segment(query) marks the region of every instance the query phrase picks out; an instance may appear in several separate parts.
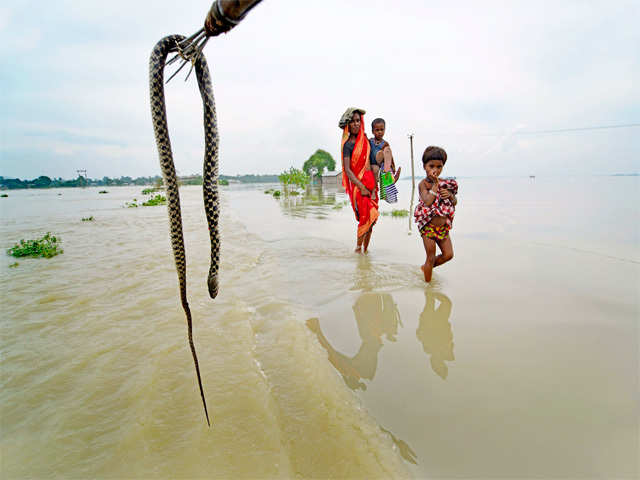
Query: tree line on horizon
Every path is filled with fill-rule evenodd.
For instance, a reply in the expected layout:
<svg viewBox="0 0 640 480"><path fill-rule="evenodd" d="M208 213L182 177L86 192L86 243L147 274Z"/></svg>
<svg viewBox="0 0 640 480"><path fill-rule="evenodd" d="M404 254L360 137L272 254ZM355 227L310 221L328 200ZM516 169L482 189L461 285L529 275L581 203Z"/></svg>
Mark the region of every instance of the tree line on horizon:
<svg viewBox="0 0 640 480"><path fill-rule="evenodd" d="M153 176L133 178L129 176L122 176L118 178L103 177L102 179L87 178L80 175L74 179L51 178L47 176L40 176L32 180L24 180L17 178L7 178L0 175L0 189L58 188L65 188L99 186L162 185L162 179L159 175ZM219 175L219 180L244 183L274 183L278 182L278 175L259 175L247 174L234 176L226 175ZM184 185L202 185L203 182L202 175L191 175L187 176L179 177L180 183Z"/></svg>
<svg viewBox="0 0 640 480"><path fill-rule="evenodd" d="M53 178L43 175L31 180L24 180L17 178L6 178L0 175L0 189L56 188L101 186L162 185L162 179L159 175L133 178L129 176L122 176L118 178L111 178L106 176L101 179L88 178L81 175L74 179ZM318 148L303 164L302 172L310 177L321 176L325 170L334 171L337 164L330 153ZM289 172L285 171L281 175L273 174L249 174L232 176L228 175L219 175L219 181L247 183L277 183L283 175L293 171L300 172L292 166ZM180 183L184 185L203 185L202 175L197 174L179 177Z"/></svg>

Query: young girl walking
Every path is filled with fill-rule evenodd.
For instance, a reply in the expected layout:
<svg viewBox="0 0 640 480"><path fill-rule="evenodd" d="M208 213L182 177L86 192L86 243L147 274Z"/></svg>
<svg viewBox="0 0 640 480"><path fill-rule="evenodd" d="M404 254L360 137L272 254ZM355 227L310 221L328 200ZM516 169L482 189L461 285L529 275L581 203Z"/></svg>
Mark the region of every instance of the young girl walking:
<svg viewBox="0 0 640 480"><path fill-rule="evenodd" d="M421 234L426 255L426 262L421 266L425 282L431 282L433 268L453 259L453 248L449 233L451 229L457 201L456 196L458 189L457 181L450 179L439 179L447 159L447 155L444 149L434 146L430 146L425 149L422 157L423 167L427 176L419 183L419 196L420 200L414 212L414 218ZM436 245L440 248L441 254L436 256Z"/></svg>

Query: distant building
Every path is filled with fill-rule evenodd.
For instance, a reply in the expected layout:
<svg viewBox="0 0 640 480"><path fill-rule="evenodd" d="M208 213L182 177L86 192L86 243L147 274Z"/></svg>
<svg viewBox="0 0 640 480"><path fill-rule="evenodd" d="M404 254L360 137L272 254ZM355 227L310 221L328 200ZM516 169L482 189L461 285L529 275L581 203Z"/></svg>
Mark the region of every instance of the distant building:
<svg viewBox="0 0 640 480"><path fill-rule="evenodd" d="M320 181L319 183L324 186L338 186L338 187L342 186L342 171L337 172L327 172L323 174L319 177Z"/></svg>

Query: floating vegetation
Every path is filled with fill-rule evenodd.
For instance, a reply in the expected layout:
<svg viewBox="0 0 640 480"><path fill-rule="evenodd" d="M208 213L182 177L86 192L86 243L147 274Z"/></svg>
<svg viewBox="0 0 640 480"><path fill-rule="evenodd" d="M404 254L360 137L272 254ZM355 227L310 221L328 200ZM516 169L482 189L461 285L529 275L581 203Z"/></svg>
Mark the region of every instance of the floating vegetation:
<svg viewBox="0 0 640 480"><path fill-rule="evenodd" d="M83 217L81 220L84 222L90 221L94 221L94 217L92 216L88 217Z"/></svg>
<svg viewBox="0 0 640 480"><path fill-rule="evenodd" d="M229 181L225 179L219 179L218 182L219 185L223 185L225 186L229 185Z"/></svg>
<svg viewBox="0 0 640 480"><path fill-rule="evenodd" d="M102 194L106 194L109 192L105 190L102 190L97 193Z"/></svg>
<svg viewBox="0 0 640 480"><path fill-rule="evenodd" d="M382 212L382 215L386 216L399 217L406 217L409 215L409 211L405 209L401 209L399 210L395 209L390 212L388 211Z"/></svg>
<svg viewBox="0 0 640 480"><path fill-rule="evenodd" d="M50 234L48 231L41 239L31 240L20 240L20 243L7 250L8 254L15 257L41 257L50 258L64 252L60 246L59 238Z"/></svg>
<svg viewBox="0 0 640 480"><path fill-rule="evenodd" d="M280 197L281 193L279 190L274 190L276 191L273 191L272 195L275 197Z"/></svg>
<svg viewBox="0 0 640 480"><path fill-rule="evenodd" d="M289 195L295 196L300 195L300 192L296 191L298 190L294 190L290 192L289 191Z"/></svg>
<svg viewBox="0 0 640 480"><path fill-rule="evenodd" d="M8 197L8 194L1 194L0 196L1 198L5 198Z"/></svg>
<svg viewBox="0 0 640 480"><path fill-rule="evenodd" d="M166 204L166 197L162 195L159 194L142 203L143 206L155 206L162 205Z"/></svg>
<svg viewBox="0 0 640 480"><path fill-rule="evenodd" d="M135 197L132 202L125 202L125 207L130 208L136 208L140 205L137 204L137 200Z"/></svg>
<svg viewBox="0 0 640 480"><path fill-rule="evenodd" d="M263 192L266 194L273 194L274 190L275 189L268 189Z"/></svg>
<svg viewBox="0 0 640 480"><path fill-rule="evenodd" d="M19 262L16 262L9 264L8 268L17 268L15 267L19 266Z"/></svg>
<svg viewBox="0 0 640 480"><path fill-rule="evenodd" d="M149 195L155 192L162 190L162 188L158 187L154 187L150 188L147 188L143 189L141 193L144 195Z"/></svg>

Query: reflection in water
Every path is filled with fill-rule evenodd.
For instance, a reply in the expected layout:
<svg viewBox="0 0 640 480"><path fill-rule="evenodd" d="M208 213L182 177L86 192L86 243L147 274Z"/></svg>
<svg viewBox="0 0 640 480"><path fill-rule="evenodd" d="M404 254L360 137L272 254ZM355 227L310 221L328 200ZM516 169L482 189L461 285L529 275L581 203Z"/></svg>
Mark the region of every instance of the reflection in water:
<svg viewBox="0 0 640 480"><path fill-rule="evenodd" d="M413 464L417 464L417 455L406 442L396 437L389 431L381 427L380 427L382 431L388 434L391 438L397 447L402 457L406 460Z"/></svg>
<svg viewBox="0 0 640 480"><path fill-rule="evenodd" d="M398 325L401 325L399 313L391 295L387 293L377 293L367 292L360 295L353 306L359 333L362 342L359 350L353 357L349 357L334 349L322 332L317 318L312 318L306 321L308 328L315 333L321 345L327 350L329 360L332 364L342 375L346 384L353 390L366 389L366 385L361 379L372 380L377 368L378 354L383 345L383 335L389 341L395 341L398 330ZM388 434L397 447L402 457L410 463L417 464L417 455L404 440L399 439L389 431L381 427L382 431Z"/></svg>
<svg viewBox="0 0 640 480"><path fill-rule="evenodd" d="M454 361L454 356L453 349L454 345L453 340L453 335L449 318L452 308L452 304L449 298L445 295L441 293L428 290L425 290L425 306L419 320L419 325L416 331L417 339L422 343L424 352L431 355L430 361L433 371L445 380L448 374L448 368L444 361ZM436 299L439 303L436 309Z"/></svg>
<svg viewBox="0 0 640 480"><path fill-rule="evenodd" d="M330 361L342 375L347 385L354 390L359 389L366 390L366 385L361 379L372 380L377 369L378 353L383 346L382 335L386 336L387 340L394 341L400 319L397 307L389 293L369 293L360 295L353 307L360 337L362 342L358 352L353 357L349 357L334 349L321 331L318 319L314 318L308 320L307 325L317 336L321 344L328 352Z"/></svg>
<svg viewBox="0 0 640 480"><path fill-rule="evenodd" d="M330 188L318 186L309 186L305 192L297 195L289 193L281 195L278 201L284 214L295 217L305 217L308 215L314 215L318 218L325 218L334 210L343 208L345 204L346 195L336 188Z"/></svg>

